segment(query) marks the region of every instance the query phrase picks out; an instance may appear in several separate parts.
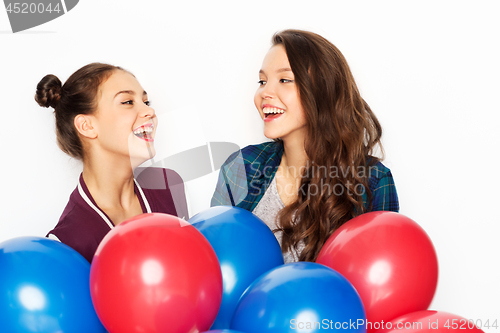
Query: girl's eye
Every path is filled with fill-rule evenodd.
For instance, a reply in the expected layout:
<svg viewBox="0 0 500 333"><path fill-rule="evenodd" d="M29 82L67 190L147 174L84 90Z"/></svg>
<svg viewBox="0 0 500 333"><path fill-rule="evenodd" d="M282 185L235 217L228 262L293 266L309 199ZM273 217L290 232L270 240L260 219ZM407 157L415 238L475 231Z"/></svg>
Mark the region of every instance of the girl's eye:
<svg viewBox="0 0 500 333"><path fill-rule="evenodd" d="M150 106L151 102L148 100L149 101L144 101L144 104L148 106Z"/></svg>
<svg viewBox="0 0 500 333"><path fill-rule="evenodd" d="M127 100L129 101L125 101L120 104L124 104L133 105L133 101L131 100Z"/></svg>
<svg viewBox="0 0 500 333"><path fill-rule="evenodd" d="M281 79L280 82L283 83L290 83L295 81L288 79L287 79Z"/></svg>
<svg viewBox="0 0 500 333"><path fill-rule="evenodd" d="M258 83L261 87L263 85L267 82L263 80L259 80Z"/></svg>

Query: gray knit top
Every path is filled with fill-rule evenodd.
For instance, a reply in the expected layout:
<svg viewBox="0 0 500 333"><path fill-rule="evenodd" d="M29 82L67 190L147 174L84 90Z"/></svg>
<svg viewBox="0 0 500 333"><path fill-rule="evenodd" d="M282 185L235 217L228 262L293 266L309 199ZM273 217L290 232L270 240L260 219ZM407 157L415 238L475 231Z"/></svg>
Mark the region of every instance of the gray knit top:
<svg viewBox="0 0 500 333"><path fill-rule="evenodd" d="M276 221L278 212L285 206L281 199L277 190L276 177L274 177L271 183L261 199L253 211L254 214L266 223L268 227L272 230L276 229L277 227ZM304 248L304 244L301 242L298 247L298 252L294 250L289 251L283 254L285 263L296 262L298 261L298 257L300 253ZM282 237L282 231L277 231L275 235L281 247Z"/></svg>

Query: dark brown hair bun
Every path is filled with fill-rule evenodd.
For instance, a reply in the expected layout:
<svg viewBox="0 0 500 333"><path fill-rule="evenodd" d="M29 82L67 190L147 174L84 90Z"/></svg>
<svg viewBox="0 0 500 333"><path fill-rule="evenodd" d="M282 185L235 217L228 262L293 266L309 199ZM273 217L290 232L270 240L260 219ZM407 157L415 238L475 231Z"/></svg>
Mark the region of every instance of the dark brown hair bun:
<svg viewBox="0 0 500 333"><path fill-rule="evenodd" d="M73 157L83 160L84 156L84 152L82 142L74 123L75 117L80 114L93 114L97 108L98 104L98 94L99 86L111 76L115 70L124 70L120 67L101 63L91 63L79 69L68 78L62 87L61 81L55 75L46 75L38 84L35 99L40 106L45 107L53 107L55 116L57 140L58 144L62 151Z"/></svg>
<svg viewBox="0 0 500 333"><path fill-rule="evenodd" d="M55 109L56 106L61 97L62 85L61 81L54 75L50 74L44 77L38 84L35 96L35 99L40 106L45 107L51 107Z"/></svg>

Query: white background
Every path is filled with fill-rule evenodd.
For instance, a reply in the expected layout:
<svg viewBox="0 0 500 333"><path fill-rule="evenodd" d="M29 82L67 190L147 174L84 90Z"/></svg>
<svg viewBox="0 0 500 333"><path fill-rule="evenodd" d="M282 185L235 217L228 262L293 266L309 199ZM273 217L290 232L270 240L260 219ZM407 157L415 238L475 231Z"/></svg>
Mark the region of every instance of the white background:
<svg viewBox="0 0 500 333"><path fill-rule="evenodd" d="M477 320L500 319L500 240L498 155L500 114L499 97L500 87L499 6L496 1L254 1L250 2L216 1L114 1L82 0L74 9L56 20L17 34L11 34L6 12L0 9L0 87L2 127L0 131L1 180L0 221L0 241L23 235L43 235L55 225L77 181L82 166L57 149L52 111L39 107L33 99L36 85L45 74L53 73L63 81L78 68L90 62L99 61L119 65L133 72L147 91L160 120L157 143L158 159L211 141L230 141L242 146L264 141L261 121L253 105L253 95L257 86L259 68L275 31L287 28L305 29L319 33L334 43L347 58L362 94L383 124L386 164L393 171L399 195L402 213L417 221L431 237L438 255L440 272L438 288L430 308ZM191 215L209 207L217 173L187 183Z"/></svg>

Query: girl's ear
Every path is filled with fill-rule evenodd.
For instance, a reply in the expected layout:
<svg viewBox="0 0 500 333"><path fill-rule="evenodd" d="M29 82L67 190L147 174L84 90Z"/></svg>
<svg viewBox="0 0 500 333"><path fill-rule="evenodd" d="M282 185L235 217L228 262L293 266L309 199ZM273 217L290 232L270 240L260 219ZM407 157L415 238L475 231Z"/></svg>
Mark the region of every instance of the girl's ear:
<svg viewBox="0 0 500 333"><path fill-rule="evenodd" d="M92 121L94 118L90 115L89 115L80 114L75 117L74 121L74 125L78 132L83 136L90 139L93 139L97 137L97 132L93 126Z"/></svg>

